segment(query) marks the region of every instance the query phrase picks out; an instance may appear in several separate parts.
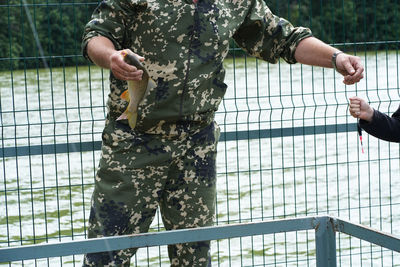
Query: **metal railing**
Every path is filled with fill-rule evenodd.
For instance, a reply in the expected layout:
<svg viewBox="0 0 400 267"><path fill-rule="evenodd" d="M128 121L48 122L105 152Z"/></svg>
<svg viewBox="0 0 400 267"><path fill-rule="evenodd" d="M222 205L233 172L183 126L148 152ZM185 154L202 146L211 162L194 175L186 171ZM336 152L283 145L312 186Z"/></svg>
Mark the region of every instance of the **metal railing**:
<svg viewBox="0 0 400 267"><path fill-rule="evenodd" d="M132 248L148 247L182 243L261 235L296 231L315 230L316 263L318 267L336 267L336 232L340 232L391 250L396 252L400 252L400 239L392 235L371 229L367 227L329 216L305 217L304 218L286 219L271 221L217 226L167 231L155 233L149 233L121 236L97 238L81 241L74 241L50 244L43 244L4 248L0 249L0 262L5 261L13 261L74 255Z"/></svg>

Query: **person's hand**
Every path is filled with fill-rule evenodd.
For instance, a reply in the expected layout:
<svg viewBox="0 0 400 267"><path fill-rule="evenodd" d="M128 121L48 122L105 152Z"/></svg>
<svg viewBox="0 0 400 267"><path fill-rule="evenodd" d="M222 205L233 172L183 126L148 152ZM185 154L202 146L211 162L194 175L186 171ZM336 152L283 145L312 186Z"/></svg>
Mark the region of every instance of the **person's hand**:
<svg viewBox="0 0 400 267"><path fill-rule="evenodd" d="M344 76L343 84L350 85L354 84L358 82L364 77L363 72L364 72L364 68L359 57L354 56L343 53L341 53L337 55L336 59L336 63L337 71Z"/></svg>
<svg viewBox="0 0 400 267"><path fill-rule="evenodd" d="M124 61L124 57L123 54L126 53L132 53L134 54L131 50L127 49L123 50L121 50L113 52L110 57L110 69L116 78L120 79L121 80L134 80L138 81L142 79L143 70L138 70L136 67L129 64ZM135 54L139 59L142 63L144 60L144 58Z"/></svg>
<svg viewBox="0 0 400 267"><path fill-rule="evenodd" d="M355 118L359 118L365 120L369 122L372 121L374 110L372 107L361 98L355 96L348 99L350 100L349 107L350 114Z"/></svg>

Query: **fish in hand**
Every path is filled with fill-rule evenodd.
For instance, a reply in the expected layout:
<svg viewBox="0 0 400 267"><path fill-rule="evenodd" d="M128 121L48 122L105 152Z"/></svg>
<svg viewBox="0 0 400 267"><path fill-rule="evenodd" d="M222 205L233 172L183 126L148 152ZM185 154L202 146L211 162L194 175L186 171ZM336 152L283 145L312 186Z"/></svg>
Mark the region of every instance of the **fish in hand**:
<svg viewBox="0 0 400 267"><path fill-rule="evenodd" d="M128 89L121 94L121 98L129 102L129 103L126 109L116 120L122 120L127 119L130 127L133 129L136 127L138 107L147 91L151 90L151 89L156 87L156 83L151 79L149 74L147 70L139 60L138 57L133 54L122 51L125 62L136 67L139 70L143 71L142 79L138 81L134 80L128 80Z"/></svg>

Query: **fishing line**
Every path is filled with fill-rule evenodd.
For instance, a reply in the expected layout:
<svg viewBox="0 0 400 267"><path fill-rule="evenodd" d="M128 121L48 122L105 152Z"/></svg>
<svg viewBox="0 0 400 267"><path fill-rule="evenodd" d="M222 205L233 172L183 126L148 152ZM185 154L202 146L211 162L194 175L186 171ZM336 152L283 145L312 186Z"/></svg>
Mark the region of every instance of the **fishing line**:
<svg viewBox="0 0 400 267"><path fill-rule="evenodd" d="M357 128L360 142L361 146L362 153L364 153L364 150L362 136L362 128L360 126L359 119L357 119Z"/></svg>
<svg viewBox="0 0 400 267"><path fill-rule="evenodd" d="M47 62L45 58L44 52L40 42L36 28L31 15L29 11L28 5L26 1L27 0L22 0L25 12L27 16L35 41L39 51L40 56L43 62L45 68L47 69L49 68Z"/></svg>

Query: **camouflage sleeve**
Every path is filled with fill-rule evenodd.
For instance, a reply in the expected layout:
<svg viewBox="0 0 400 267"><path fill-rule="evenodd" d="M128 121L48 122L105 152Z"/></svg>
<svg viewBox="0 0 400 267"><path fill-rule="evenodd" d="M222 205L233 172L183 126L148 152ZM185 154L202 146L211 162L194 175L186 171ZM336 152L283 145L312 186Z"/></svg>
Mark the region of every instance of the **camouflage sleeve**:
<svg viewBox="0 0 400 267"><path fill-rule="evenodd" d="M311 29L300 27L295 27L285 19L275 16L266 5L263 0L255 0L251 9L244 22L233 36L238 45L251 55L275 64L281 57L287 62L292 64L297 62L294 56L295 51L297 46L300 41L308 37L312 36Z"/></svg>
<svg viewBox="0 0 400 267"><path fill-rule="evenodd" d="M82 50L83 56L89 60L86 49L90 39L97 36L103 36L111 40L118 51L127 47L126 41L128 40L126 30L130 22L129 20L134 17L135 8L131 2L136 2L134 1L112 0L103 0L94 11L90 21L85 25L82 41Z"/></svg>

